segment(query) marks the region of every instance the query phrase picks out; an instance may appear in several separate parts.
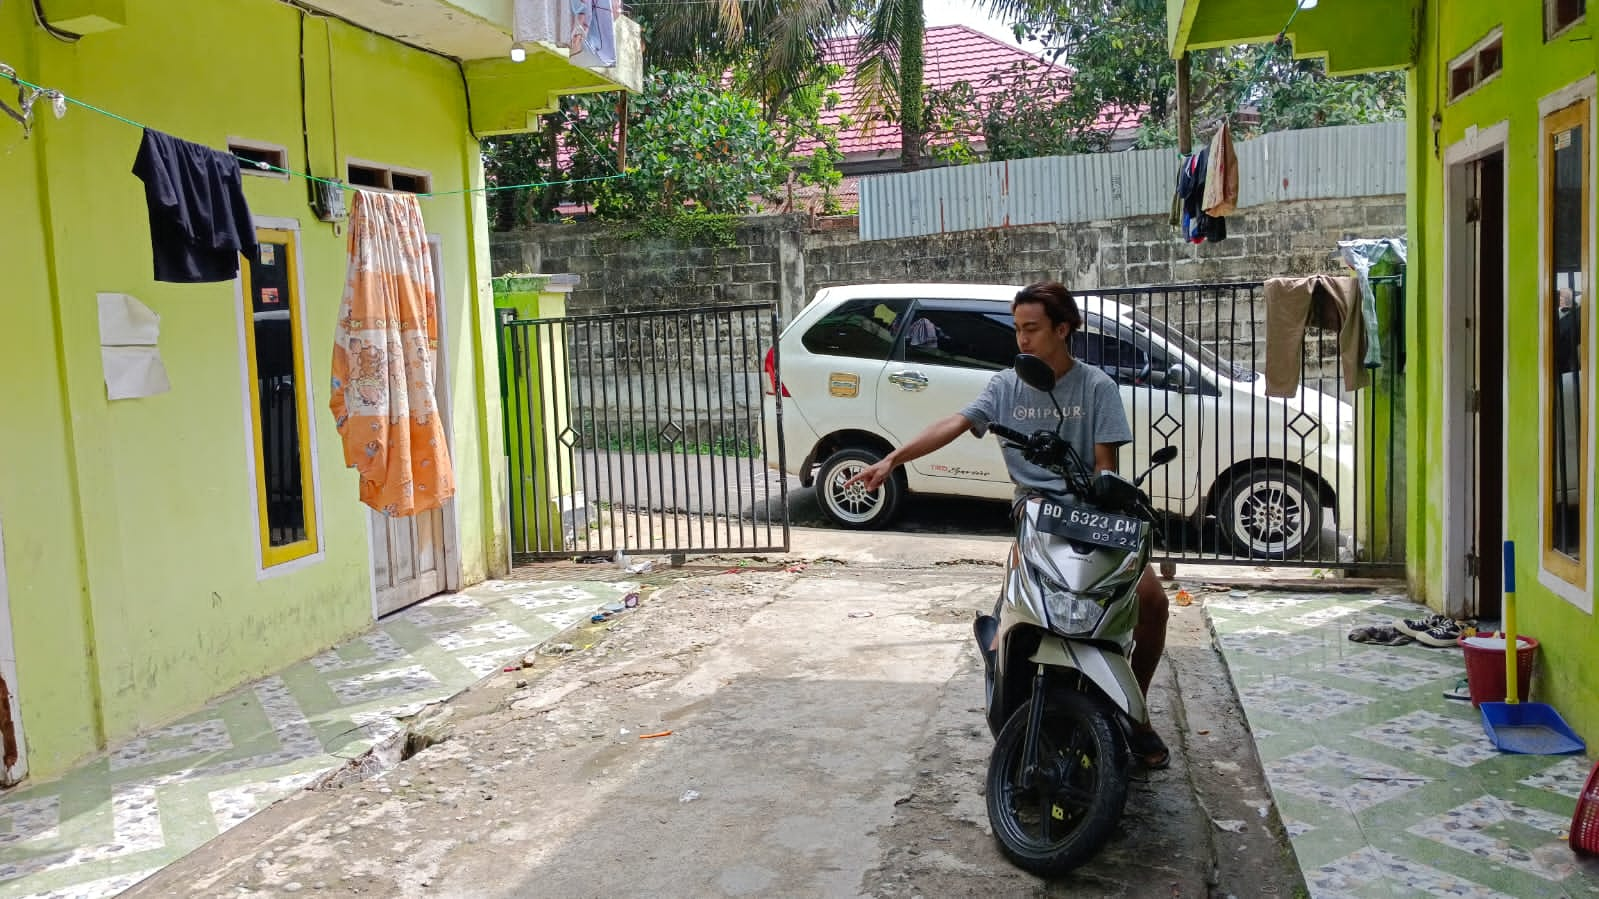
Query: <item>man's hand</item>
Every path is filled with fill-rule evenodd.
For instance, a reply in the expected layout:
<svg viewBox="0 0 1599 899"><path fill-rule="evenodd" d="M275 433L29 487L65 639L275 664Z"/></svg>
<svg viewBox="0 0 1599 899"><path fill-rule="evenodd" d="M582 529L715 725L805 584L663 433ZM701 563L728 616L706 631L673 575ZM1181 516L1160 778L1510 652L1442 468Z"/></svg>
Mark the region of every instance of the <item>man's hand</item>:
<svg viewBox="0 0 1599 899"><path fill-rule="evenodd" d="M891 476L896 465L891 458L885 458L863 470L848 480L843 486L847 488L858 483L862 484L867 491L876 491Z"/></svg>

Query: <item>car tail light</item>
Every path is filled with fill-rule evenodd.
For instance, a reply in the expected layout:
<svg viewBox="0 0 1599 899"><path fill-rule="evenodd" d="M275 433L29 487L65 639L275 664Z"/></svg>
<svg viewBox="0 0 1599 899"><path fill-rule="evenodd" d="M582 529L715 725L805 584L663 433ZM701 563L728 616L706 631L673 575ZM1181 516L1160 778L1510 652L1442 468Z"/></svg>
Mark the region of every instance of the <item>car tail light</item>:
<svg viewBox="0 0 1599 899"><path fill-rule="evenodd" d="M765 357L764 366L767 382L766 387L764 391L766 395L776 395L780 390L783 397L791 396L785 385L780 385L777 379L775 347L769 349Z"/></svg>

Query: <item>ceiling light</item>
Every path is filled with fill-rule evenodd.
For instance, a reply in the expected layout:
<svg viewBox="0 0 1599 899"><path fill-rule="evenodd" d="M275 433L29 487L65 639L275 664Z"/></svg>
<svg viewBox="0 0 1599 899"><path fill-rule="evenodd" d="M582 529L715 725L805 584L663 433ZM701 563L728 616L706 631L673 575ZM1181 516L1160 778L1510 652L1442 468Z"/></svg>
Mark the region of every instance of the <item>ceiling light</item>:
<svg viewBox="0 0 1599 899"><path fill-rule="evenodd" d="M521 42L517 42L512 44L510 52L510 58L513 62L518 63L524 62L526 58L526 50ZM1314 5L1315 0L1301 0L1301 2L1308 2Z"/></svg>

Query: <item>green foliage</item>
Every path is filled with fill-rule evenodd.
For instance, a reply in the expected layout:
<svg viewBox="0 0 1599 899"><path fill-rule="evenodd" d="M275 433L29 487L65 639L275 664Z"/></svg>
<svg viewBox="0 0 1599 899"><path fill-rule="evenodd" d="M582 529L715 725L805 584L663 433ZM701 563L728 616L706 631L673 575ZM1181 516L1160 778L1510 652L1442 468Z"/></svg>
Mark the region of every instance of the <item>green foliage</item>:
<svg viewBox="0 0 1599 899"><path fill-rule="evenodd" d="M736 230L741 220L737 214L709 212L696 207L683 207L672 210L651 210L615 233L624 240L652 237L662 237L677 240L694 246L731 247L737 244Z"/></svg>
<svg viewBox="0 0 1599 899"><path fill-rule="evenodd" d="M711 213L744 213L752 210L751 196L771 196L786 177L786 167L775 136L760 114L759 106L750 98L723 91L709 77L686 72L657 71L650 76L643 92L634 98L630 112L627 178L600 183L596 207L601 218L640 219L650 212L674 211L689 203Z"/></svg>
<svg viewBox="0 0 1599 899"><path fill-rule="evenodd" d="M933 142L955 138L957 147L932 152L955 161L965 156L961 135L982 135L992 160L1103 151L1117 128L1134 128L1138 147L1167 147L1176 145L1176 72L1166 48L1165 4L1148 0L997 0L990 6L1013 20L1019 38L1041 42L1044 56L1072 70L1069 90L1020 69L991 74L985 83L989 96L979 99L974 91L945 90L929 97L929 121L937 122ZM1271 131L1390 120L1404 115L1404 75L1398 72L1329 78L1318 60L1293 61L1288 47L1256 45L1191 53L1193 120L1196 142L1208 136L1225 118L1232 117L1237 138Z"/></svg>
<svg viewBox="0 0 1599 899"><path fill-rule="evenodd" d="M708 213L734 215L752 210L751 196L771 196L789 172L774 133L751 98L723 91L711 78L687 72L656 71L647 78L644 91L632 97L628 109L626 178L495 193L494 224L500 229L554 218L554 210L563 202L592 203L601 218L679 223L658 227L702 230L717 220L680 216L686 206ZM615 97L601 95L564 99L561 112L543 133L485 141L485 164L490 185L567 181L615 173L619 133Z"/></svg>

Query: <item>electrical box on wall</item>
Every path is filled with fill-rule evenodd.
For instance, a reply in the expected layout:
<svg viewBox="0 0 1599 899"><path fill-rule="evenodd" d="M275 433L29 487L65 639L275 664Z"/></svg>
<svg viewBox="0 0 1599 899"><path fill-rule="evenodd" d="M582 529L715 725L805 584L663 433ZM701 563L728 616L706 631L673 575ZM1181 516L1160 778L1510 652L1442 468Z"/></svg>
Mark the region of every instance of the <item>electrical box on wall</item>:
<svg viewBox="0 0 1599 899"><path fill-rule="evenodd" d="M344 187L342 183L315 180L309 182L311 194L311 206L318 220L331 223L341 222L348 216L344 198Z"/></svg>

